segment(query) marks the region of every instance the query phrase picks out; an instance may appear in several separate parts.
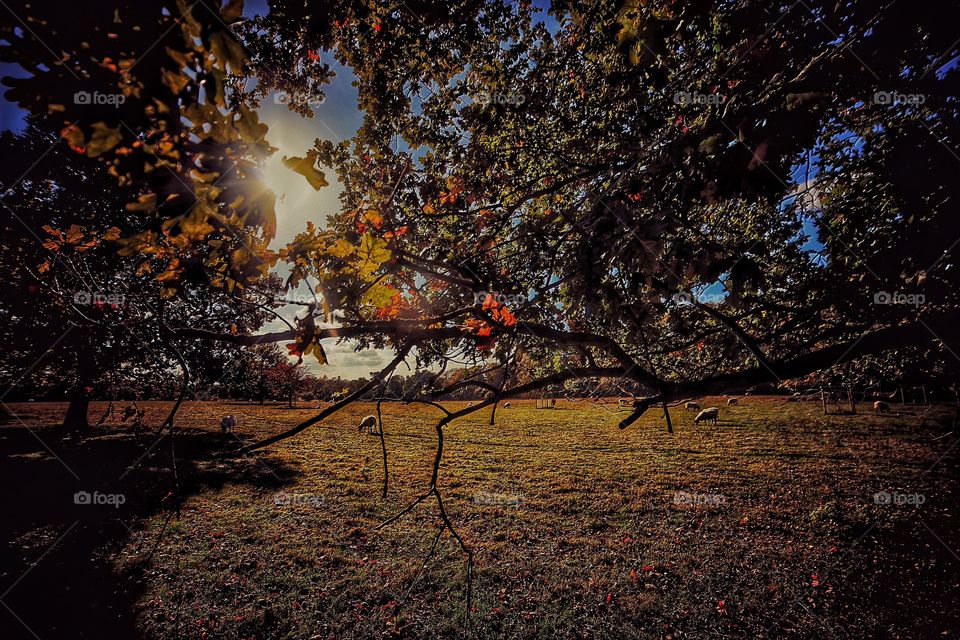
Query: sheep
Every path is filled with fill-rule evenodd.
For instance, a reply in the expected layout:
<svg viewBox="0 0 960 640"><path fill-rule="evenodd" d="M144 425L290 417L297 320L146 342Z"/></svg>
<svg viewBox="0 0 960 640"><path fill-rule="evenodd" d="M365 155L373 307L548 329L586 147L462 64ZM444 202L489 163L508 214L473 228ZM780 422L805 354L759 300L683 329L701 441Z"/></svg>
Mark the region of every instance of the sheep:
<svg viewBox="0 0 960 640"><path fill-rule="evenodd" d="M875 413L890 412L890 407L888 403L883 401L875 401L873 405Z"/></svg>
<svg viewBox="0 0 960 640"><path fill-rule="evenodd" d="M686 402L685 405L685 409L690 410L694 410L699 412L701 408L699 404L694 402Z"/></svg>
<svg viewBox="0 0 960 640"><path fill-rule="evenodd" d="M729 398L727 401L727 405L730 406L737 405L738 403L738 399L736 398Z"/></svg>
<svg viewBox="0 0 960 640"><path fill-rule="evenodd" d="M708 422L712 422L715 426L718 420L719 410L717 407L710 407L699 412L695 418L695 424L698 425L701 421Z"/></svg>
<svg viewBox="0 0 960 640"><path fill-rule="evenodd" d="M220 424L221 431L224 435L228 432L233 432L234 428L237 424L237 420L235 416L231 415L226 415L221 419Z"/></svg>
<svg viewBox="0 0 960 640"><path fill-rule="evenodd" d="M378 426L378 421L376 415L368 415L361 420L358 431L360 433L365 432L372 435L377 435L379 432L377 428Z"/></svg>
<svg viewBox="0 0 960 640"><path fill-rule="evenodd" d="M511 407L511 403L509 402L505 402L503 406L503 408L509 408Z"/></svg>

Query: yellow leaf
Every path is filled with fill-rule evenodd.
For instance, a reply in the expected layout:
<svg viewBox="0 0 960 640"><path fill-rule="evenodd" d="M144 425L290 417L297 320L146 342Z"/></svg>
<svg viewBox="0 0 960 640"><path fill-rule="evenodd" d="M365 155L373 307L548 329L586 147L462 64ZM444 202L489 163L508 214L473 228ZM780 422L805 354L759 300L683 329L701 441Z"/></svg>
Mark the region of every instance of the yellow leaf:
<svg viewBox="0 0 960 640"><path fill-rule="evenodd" d="M360 246L357 252L357 269L361 277L367 277L371 275L385 262L391 258L391 252L387 247L387 242L368 233L362 237Z"/></svg>
<svg viewBox="0 0 960 640"><path fill-rule="evenodd" d="M157 197L155 193L145 194L140 196L137 203L128 203L125 208L129 211L153 211L156 207L156 199Z"/></svg>
<svg viewBox="0 0 960 640"><path fill-rule="evenodd" d="M352 255L356 252L356 247L344 239L337 239L337 242L329 247L328 252L335 257L344 259Z"/></svg>
<svg viewBox="0 0 960 640"><path fill-rule="evenodd" d="M316 168L316 152L309 150L304 158L294 156L289 158L285 156L282 159L283 164L290 169L304 176L312 187L316 190L328 185L323 173Z"/></svg>
<svg viewBox="0 0 960 640"><path fill-rule="evenodd" d="M90 141L88 142L86 150L88 157L96 157L114 148L123 139L119 128L110 128L103 122L99 122L92 125L93 131Z"/></svg>
<svg viewBox="0 0 960 640"><path fill-rule="evenodd" d="M381 309L389 305L397 291L394 287L381 283L377 283L369 288L363 296L362 301L373 305L376 309Z"/></svg>

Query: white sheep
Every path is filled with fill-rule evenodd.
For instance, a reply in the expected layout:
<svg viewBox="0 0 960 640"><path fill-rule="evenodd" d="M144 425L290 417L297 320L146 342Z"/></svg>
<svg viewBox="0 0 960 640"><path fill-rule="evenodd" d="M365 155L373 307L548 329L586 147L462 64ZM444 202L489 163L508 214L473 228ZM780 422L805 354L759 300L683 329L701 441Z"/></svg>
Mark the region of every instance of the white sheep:
<svg viewBox="0 0 960 640"><path fill-rule="evenodd" d="M374 415L368 415L361 420L358 431L359 433L367 432L365 433L376 435L378 432L377 428L378 424L377 417Z"/></svg>
<svg viewBox="0 0 960 640"><path fill-rule="evenodd" d="M888 403L883 401L875 401L873 405L875 413L890 412L890 407Z"/></svg>
<svg viewBox="0 0 960 640"><path fill-rule="evenodd" d="M685 405L685 409L690 410L700 411L701 408L699 404L694 402L686 402Z"/></svg>
<svg viewBox="0 0 960 640"><path fill-rule="evenodd" d="M715 425L717 424L719 413L719 409L716 407L710 407L699 412L695 418L695 424L699 424L701 421L706 422L711 422Z"/></svg>
<svg viewBox="0 0 960 640"><path fill-rule="evenodd" d="M736 398L729 398L727 401L727 405L730 406L737 405L738 403L738 399Z"/></svg>
<svg viewBox="0 0 960 640"><path fill-rule="evenodd" d="M237 418L233 415L225 415L220 422L220 426L222 433L233 432L234 428L237 424Z"/></svg>

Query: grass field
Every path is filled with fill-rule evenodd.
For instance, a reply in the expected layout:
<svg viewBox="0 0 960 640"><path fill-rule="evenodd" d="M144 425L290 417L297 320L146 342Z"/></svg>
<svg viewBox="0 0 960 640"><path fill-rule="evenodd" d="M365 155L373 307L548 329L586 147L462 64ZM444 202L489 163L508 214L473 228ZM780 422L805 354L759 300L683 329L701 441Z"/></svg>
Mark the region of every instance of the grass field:
<svg viewBox="0 0 960 640"><path fill-rule="evenodd" d="M238 444L283 430L316 411L231 403L186 403L175 439L156 440L107 425L83 443L62 439L51 428L65 408L54 404L11 405L19 419L1 429L2 477L10 517L4 520L2 627L27 637L26 626L44 640L52 637L257 638L481 637L498 638L960 638L960 540L953 407L904 408L901 415L824 416L816 403L788 403L779 398L748 398L739 406L722 408L720 425L694 427L691 412L673 409L676 432L670 435L654 411L623 432L615 426L624 414L587 402L560 402L556 410L539 410L528 400L500 410L494 427L486 411L448 426L439 484L451 521L475 553L474 612L465 616L465 555L447 534L425 564L440 522L432 499L380 531L374 529L427 488L436 443L434 424L440 413L426 406L383 405L390 469L389 496L383 497L380 438L358 434L356 425L373 407L361 403L256 457L223 456ZM81 491L124 494L123 505L75 505L72 494ZM216 423L227 412L239 417L236 438L219 434ZM146 403L148 424L159 425L169 404ZM888 492L893 504L877 504L876 493Z"/></svg>

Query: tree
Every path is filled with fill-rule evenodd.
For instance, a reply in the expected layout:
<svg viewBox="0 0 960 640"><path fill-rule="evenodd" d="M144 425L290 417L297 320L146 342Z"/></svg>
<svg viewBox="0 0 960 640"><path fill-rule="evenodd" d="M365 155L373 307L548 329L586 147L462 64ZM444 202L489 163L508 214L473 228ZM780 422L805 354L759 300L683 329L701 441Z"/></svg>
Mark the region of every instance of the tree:
<svg viewBox="0 0 960 640"><path fill-rule="evenodd" d="M326 361L322 339L356 339L360 348L391 348L396 357L373 378L315 416L250 448L289 438L385 385L403 361L434 374L404 399L438 408L437 452L428 490L413 505L433 496L445 524L456 537L436 487L446 424L503 400L584 380L616 379L647 390L621 427L632 425L648 408L689 397L793 379L870 356L914 348L945 353L958 332L955 205L960 184L952 178L958 136L956 42L947 10L933 4L806 2L772 11L769 2L553 2L550 27L529 4L480 0L310 4L273 0L267 17L244 23L238 1L221 6L203 0L190 8L165 2L126 6L113 35L76 27L111 15L112 3L63 11L14 3L37 29L6 24L0 58L19 61L30 73L7 93L50 131L58 131L75 148L108 164L120 181L143 191L135 206L151 219L149 230L126 226L117 241L125 253L152 256L165 295L175 299L198 273L230 291L253 286L281 258L291 266L287 286L305 285L318 296L291 329L260 336L237 335L189 323L171 327L173 335L246 345L287 340L290 354ZM257 177L257 165L270 150L253 108L273 88L314 91L330 74L319 53L332 55L354 72L365 120L353 141L321 142L285 163L319 189L327 183L319 165L332 167L344 187L341 210L310 226L277 255L266 248L273 233L272 198ZM130 99L115 111L69 104L75 68ZM483 390L484 400L453 412L437 402L467 387ZM466 363L481 374L441 387L447 367ZM40 44L54 33L64 57L54 61Z"/></svg>
<svg viewBox="0 0 960 640"><path fill-rule="evenodd" d="M288 408L294 408L297 395L304 389L308 382L308 377L304 369L288 362L284 362L274 365L266 371L265 377L267 387L273 397L283 398L287 400Z"/></svg>
<svg viewBox="0 0 960 640"><path fill-rule="evenodd" d="M231 396L235 397L257 399L262 405L266 398L271 397L272 391L269 373L274 368L288 364L288 359L275 344L265 344L242 349L238 356L229 361L227 370L223 380L223 385L228 389Z"/></svg>
<svg viewBox="0 0 960 640"><path fill-rule="evenodd" d="M346 189L342 210L323 232L311 227L288 250L302 265L293 275L317 277L328 299L342 301L349 333L373 345L404 338L417 345L422 363L441 363L452 348L470 347L514 361L520 353L542 370L533 387L598 376L623 378L647 388L650 395L623 427L656 402L783 381L872 354L919 346L946 352L942 341L956 339L957 302L952 243L960 230L948 207L957 197L948 175L956 129L956 44L942 24L941 10L893 2L882 9L813 3L785 24L763 4L635 3L590 8L554 2L555 33L533 21L531 7L462 2L441 13L394 7L368 15L342 6L334 27L288 33L303 9L278 1L246 36L309 48L326 46L356 74L366 121L353 142L316 144L319 161L335 167ZM921 47L906 47L903 30L924 35ZM399 135L415 153L391 145ZM723 293L705 301L703 292L719 289Z"/></svg>
<svg viewBox="0 0 960 640"><path fill-rule="evenodd" d="M189 371L195 389L215 381L239 347L220 342L172 340L167 326L200 323L220 331L250 334L271 317L279 296L279 278L262 279L255 288L231 293L221 288L210 289L209 280L196 279L184 285L177 298L164 297L164 283L156 281L149 256L119 254L111 239L119 238L121 228L130 233L147 226L142 214L125 209L136 191L120 187L99 163L77 157L56 138L30 125L21 135L0 135L0 150L5 158L18 158L17 163L4 163L0 172L8 215L4 220L0 256L3 328L1 375L8 392L25 398L40 395L71 400L63 424L70 430L82 432L88 427L87 410L91 397L114 397L121 387L160 385L173 374ZM24 165L32 168L21 181Z"/></svg>

